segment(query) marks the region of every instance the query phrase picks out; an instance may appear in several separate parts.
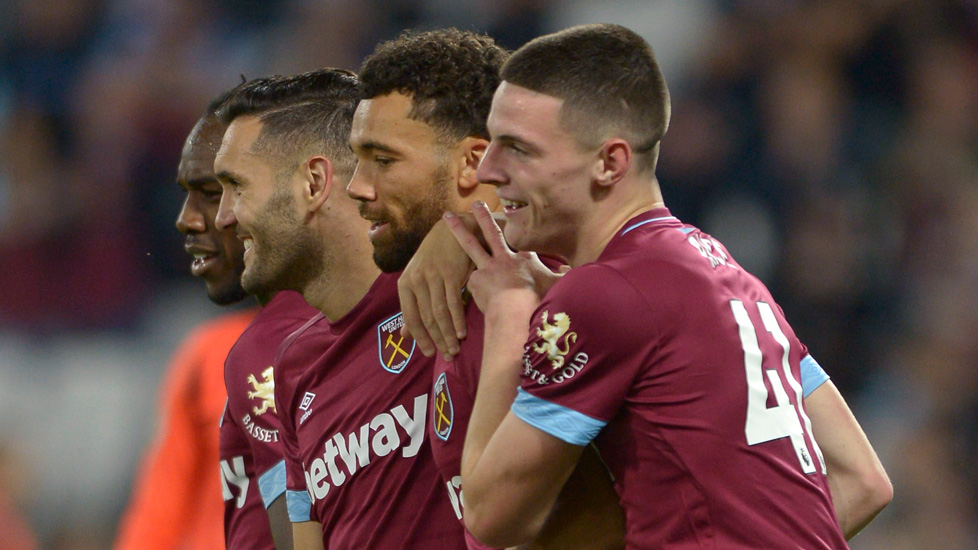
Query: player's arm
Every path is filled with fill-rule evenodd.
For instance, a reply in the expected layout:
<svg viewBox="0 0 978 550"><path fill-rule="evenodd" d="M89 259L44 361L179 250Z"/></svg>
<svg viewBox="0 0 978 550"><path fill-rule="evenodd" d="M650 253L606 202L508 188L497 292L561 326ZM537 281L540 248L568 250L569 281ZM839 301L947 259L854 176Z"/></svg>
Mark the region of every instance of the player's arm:
<svg viewBox="0 0 978 550"><path fill-rule="evenodd" d="M449 359L458 353L461 340L466 337L465 312L461 291L475 266L471 259L456 241L445 221L439 221L431 229L399 278L398 287L404 322L403 333L413 336L425 356L432 356L436 351ZM481 232L474 217L467 213L461 213L456 217L473 234L481 239ZM559 277L540 263L540 271L536 276L541 280L549 278L551 283ZM502 214L492 214L498 226L504 227L505 219Z"/></svg>
<svg viewBox="0 0 978 550"><path fill-rule="evenodd" d="M324 546L322 536L322 527L320 523L315 521L307 521L292 524L294 544L295 550L324 550Z"/></svg>
<svg viewBox="0 0 978 550"><path fill-rule="evenodd" d="M577 463L583 447L569 444L525 423L510 411L519 382L519 372L529 317L535 308L530 298L523 300L515 293L495 295L486 310L486 324L482 371L462 454L462 485L465 489L465 523L471 533L485 544L501 547L514 546L528 542L538 534L550 512L562 487Z"/></svg>
<svg viewBox="0 0 978 550"><path fill-rule="evenodd" d="M481 439L467 437L473 433L471 424L467 435L462 467L462 484L465 489L465 525L474 536L486 544L500 547L515 546L526 543L539 535L556 502L558 495L576 465L584 447L567 443L527 424L509 412L500 425L491 435L491 440L480 450L478 443L469 443Z"/></svg>
<svg viewBox="0 0 978 550"><path fill-rule="evenodd" d="M258 478L258 484L261 497L269 522L271 536L276 550L289 550L293 549L292 524L289 514L287 499L287 462L284 458L260 474ZM252 451L258 463L268 449L260 450L257 443L252 440ZM276 449L280 456L284 454L285 440L287 436L284 429L279 428L281 446Z"/></svg>
<svg viewBox="0 0 978 550"><path fill-rule="evenodd" d="M526 543L538 534L555 503L561 489L578 462L583 446L565 442L528 424L509 411L519 384L520 367L530 318L540 301L540 294L531 269L526 268L535 256L510 251L485 205L477 205L473 210L489 250L453 215L445 218L457 241L473 260L477 268L470 278L468 286L477 304L485 315L486 325L481 375L462 454L462 485L465 489L465 525L480 541L493 546L507 547Z"/></svg>
<svg viewBox="0 0 978 550"><path fill-rule="evenodd" d="M831 381L826 381L805 398L805 408L812 422L814 434L826 462L829 484L837 517L845 537L850 539L869 523L892 500L893 490L891 483L879 459L862 429L841 395Z"/></svg>
<svg viewBox="0 0 978 550"><path fill-rule="evenodd" d="M475 267L470 258L458 244L443 220L433 226L400 276L398 283L398 289L404 321L402 332L413 337L423 353L430 357L437 351L449 358L459 352L459 341L466 336L465 312L462 297L462 289L469 275ZM475 230L474 217L462 215L470 230Z"/></svg>
<svg viewBox="0 0 978 550"><path fill-rule="evenodd" d="M559 550L569 548L581 550L622 550L624 546L624 516L611 476L593 445L585 449L575 469L561 491L553 508L536 539L522 546L518 550Z"/></svg>
<svg viewBox="0 0 978 550"><path fill-rule="evenodd" d="M284 494L275 499L267 509L272 537L276 550L292 550L294 547L293 534L293 525L288 516L286 498Z"/></svg>
<svg viewBox="0 0 978 550"><path fill-rule="evenodd" d="M312 520L312 504L298 456L298 442L290 412L294 388L283 374L299 367L289 350L300 332L297 331L280 344L273 366L275 411L280 423L279 431L285 478L284 487L278 482L268 483L269 488L274 487L267 495L263 492L263 500L266 504L273 538L277 549L281 550L282 531L291 532L287 539L292 545L283 547L298 550L323 550L321 523Z"/></svg>

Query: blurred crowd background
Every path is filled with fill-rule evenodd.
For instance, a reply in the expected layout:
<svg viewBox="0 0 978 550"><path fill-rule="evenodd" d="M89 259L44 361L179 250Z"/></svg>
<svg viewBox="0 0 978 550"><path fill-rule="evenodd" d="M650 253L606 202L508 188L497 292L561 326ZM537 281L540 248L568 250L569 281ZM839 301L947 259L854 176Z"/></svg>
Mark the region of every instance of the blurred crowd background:
<svg viewBox="0 0 978 550"><path fill-rule="evenodd" d="M655 48L672 91L673 119L661 149L659 176L668 205L676 215L711 232L771 287L798 334L845 394L876 447L895 485L895 501L852 544L853 549L978 549L978 191L978 1L966 0L457 0L0 0L0 491L27 519L44 549L107 549L130 491L138 460L156 428L157 387L174 346L195 324L219 313L188 273L189 262L173 224L183 196L173 179L183 139L212 96L248 77L299 72L329 65L355 69L376 43L405 29L451 26L486 32L511 49L542 33L585 22L618 21L643 34Z"/></svg>

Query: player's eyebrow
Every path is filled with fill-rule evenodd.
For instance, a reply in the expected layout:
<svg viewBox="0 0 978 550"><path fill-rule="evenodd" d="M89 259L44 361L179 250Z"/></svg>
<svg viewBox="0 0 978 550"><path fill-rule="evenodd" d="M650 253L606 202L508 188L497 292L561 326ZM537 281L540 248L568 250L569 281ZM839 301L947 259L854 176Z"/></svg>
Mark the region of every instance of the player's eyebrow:
<svg viewBox="0 0 978 550"><path fill-rule="evenodd" d="M355 144L351 144L351 148L355 151L370 152L379 151L393 154L398 152L396 150L389 146L377 141L369 140Z"/></svg>
<svg viewBox="0 0 978 550"><path fill-rule="evenodd" d="M178 181L178 184L188 189L193 189L200 188L208 184L215 183L219 183L216 177L210 176L201 176L182 181Z"/></svg>
<svg viewBox="0 0 978 550"><path fill-rule="evenodd" d="M221 182L225 182L232 185L240 185L240 180L237 175L230 171L226 170L222 170L216 174L217 180Z"/></svg>
<svg viewBox="0 0 978 550"><path fill-rule="evenodd" d="M492 136L492 141L495 141L502 145L516 145L529 152L538 152L538 148L525 140L513 135L507 134L496 136Z"/></svg>

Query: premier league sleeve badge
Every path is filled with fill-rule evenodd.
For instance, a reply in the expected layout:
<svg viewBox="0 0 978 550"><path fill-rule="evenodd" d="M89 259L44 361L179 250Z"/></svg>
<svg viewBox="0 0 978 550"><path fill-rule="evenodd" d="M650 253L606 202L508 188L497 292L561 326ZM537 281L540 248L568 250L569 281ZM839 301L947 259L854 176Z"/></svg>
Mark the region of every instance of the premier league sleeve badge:
<svg viewBox="0 0 978 550"><path fill-rule="evenodd" d="M435 382L433 390L433 408L434 412L432 419L434 431L440 439L447 441L452 428L454 416L454 411L451 396L448 387L446 374L442 373Z"/></svg>

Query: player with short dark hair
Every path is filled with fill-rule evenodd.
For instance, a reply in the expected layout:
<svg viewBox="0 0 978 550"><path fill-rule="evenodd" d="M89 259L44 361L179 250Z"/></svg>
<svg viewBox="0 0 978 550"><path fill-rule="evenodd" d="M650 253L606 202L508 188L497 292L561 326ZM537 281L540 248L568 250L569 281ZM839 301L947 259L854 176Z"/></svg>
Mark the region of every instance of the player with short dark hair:
<svg viewBox="0 0 978 550"><path fill-rule="evenodd" d="M846 501L833 508L826 468L803 401L802 365L815 363L762 283L742 269L715 238L674 218L665 207L654 171L659 141L668 123L668 95L650 46L634 33L618 25L585 25L536 39L514 53L504 68L488 122L493 139L480 167L479 179L496 186L507 222L501 231L483 205L474 209L489 251L451 214L445 218L478 267L467 283L486 320L482 374L463 454L462 472L468 527L482 540L502 546L532 539L587 444L596 443L614 476L626 520L626 545L630 548L847 548L839 520L850 521ZM873 499L845 529L853 534L889 501L891 487L864 435L849 414L845 432L856 433L854 451L872 465ZM543 296L525 276L525 250L566 258L572 269ZM521 385L515 402L511 399L513 383ZM831 391L831 383L824 383L814 393Z"/></svg>
<svg viewBox="0 0 978 550"><path fill-rule="evenodd" d="M343 191L356 165L348 143L351 119L361 90L354 74L345 71L326 69L292 77L271 78L239 89L222 113L229 126L214 166L225 192L217 219L220 227L234 227L246 247L242 284L248 291L292 289L301 292L308 302L322 311L287 339L280 348L274 367L275 404L282 423L281 438L285 447L287 499L296 548L457 548L464 545L462 533L443 495L424 432L430 364L413 357L413 343L400 338L395 277L380 274L371 259L366 222L358 215L356 203Z"/></svg>
<svg viewBox="0 0 978 550"><path fill-rule="evenodd" d="M145 462L144 471L116 542L116 549L144 548L149 544L161 548L239 548L266 549L291 547L291 530L284 508L284 480L275 484L275 466L283 461L274 412L262 410L271 386L263 379L280 341L316 313L296 292L256 295L263 309L228 314L197 327L178 352L164 387L163 431ZM187 194L175 225L185 236L185 251L192 256L191 273L204 281L210 300L219 305L236 304L248 295L240 284L244 248L232 230L217 229L215 219L222 192L212 167L226 127L215 116L233 89L213 100L187 137L177 171L177 182ZM221 509L219 495L223 492L225 507ZM221 477L214 476L219 459ZM266 496L267 514L261 498ZM257 387L248 383L255 376ZM220 420L220 432L214 429Z"/></svg>
<svg viewBox="0 0 978 550"><path fill-rule="evenodd" d="M608 133L620 134L631 143L637 170L654 172L660 142L668 127L671 113L670 96L663 76L643 38L626 30L609 28L608 32L616 35L614 43L602 43L592 40L588 34L563 33L540 37L520 49L520 55L506 65L502 76L503 80L540 93L561 98L567 107L560 112L560 123L584 149L599 147ZM617 51L607 51L608 47L624 49Z"/></svg>
<svg viewBox="0 0 978 550"><path fill-rule="evenodd" d="M209 300L218 305L228 305L238 303L248 295L241 286L240 279L243 264L240 260L243 253L242 244L232 232L218 230L213 222L220 199L221 189L213 171L213 161L226 127L217 118L217 111L232 93L233 87L213 99L186 139L177 170L177 182L185 193L184 201L176 221L176 228L186 236L184 247L187 253L194 258L191 264L191 273L204 281Z"/></svg>

